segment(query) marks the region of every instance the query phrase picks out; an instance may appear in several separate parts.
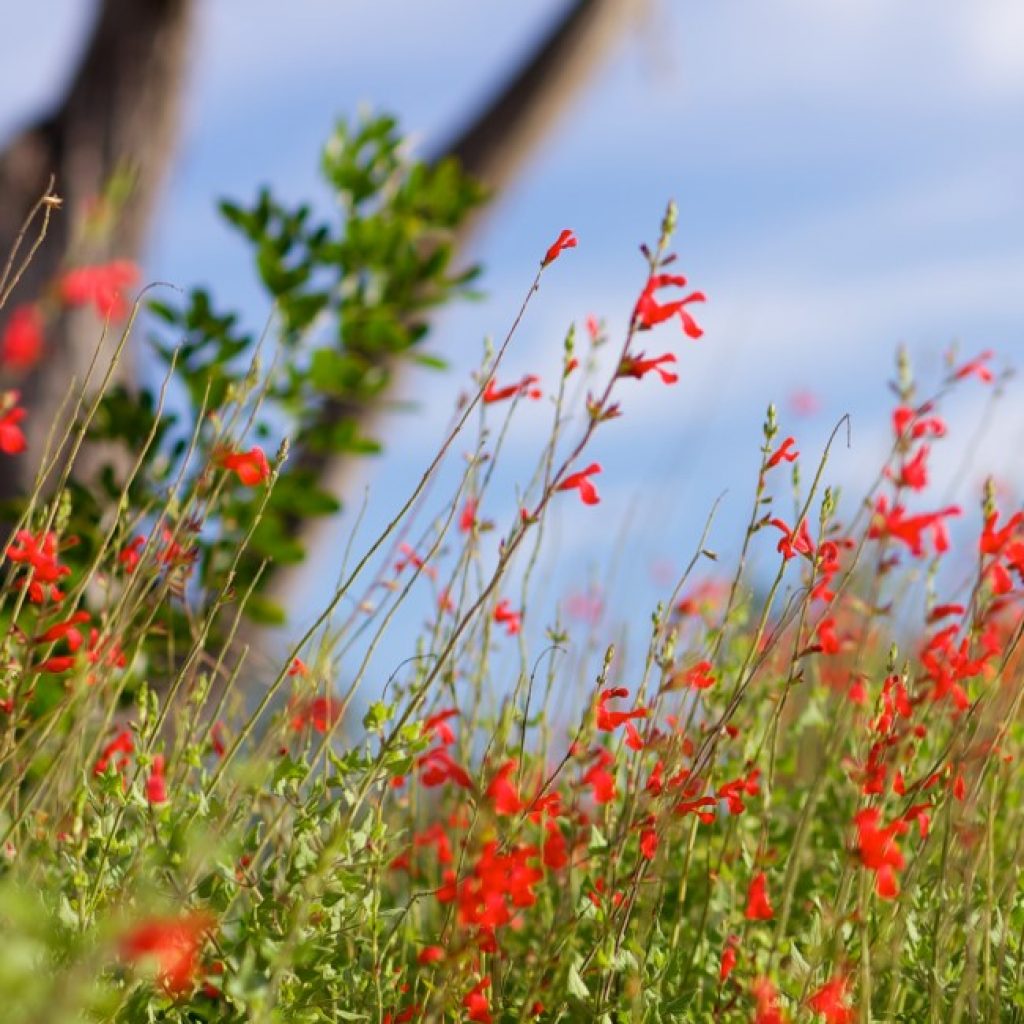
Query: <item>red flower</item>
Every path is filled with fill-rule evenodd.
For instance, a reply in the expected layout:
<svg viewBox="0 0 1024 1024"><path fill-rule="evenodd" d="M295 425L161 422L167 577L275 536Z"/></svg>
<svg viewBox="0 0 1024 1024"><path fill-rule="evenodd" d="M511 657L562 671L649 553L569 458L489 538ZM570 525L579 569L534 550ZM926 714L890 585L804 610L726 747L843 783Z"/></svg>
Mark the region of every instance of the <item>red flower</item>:
<svg viewBox="0 0 1024 1024"><path fill-rule="evenodd" d="M77 306L92 303L100 317L122 320L128 311L128 305L123 294L123 289L132 286L137 280L139 275L138 268L130 261L115 261L108 264L80 268L66 273L59 283L60 298L66 305Z"/></svg>
<svg viewBox="0 0 1024 1024"><path fill-rule="evenodd" d="M652 828L645 828L641 834L639 846L642 856L649 861L653 860L657 851L659 842L657 832Z"/></svg>
<svg viewBox="0 0 1024 1024"><path fill-rule="evenodd" d="M138 565L141 559L141 552L146 542L146 538L140 535L135 538L118 553L118 562L123 565L126 573L130 574L134 572Z"/></svg>
<svg viewBox="0 0 1024 1024"><path fill-rule="evenodd" d="M497 815L510 815L518 813L524 806L510 777L518 766L518 762L514 760L507 760L495 775L487 789L486 794L491 801Z"/></svg>
<svg viewBox="0 0 1024 1024"><path fill-rule="evenodd" d="M814 646L822 653L832 655L839 653L841 646L840 640L836 633L836 623L834 617L828 617L820 621L817 626L818 644Z"/></svg>
<svg viewBox="0 0 1024 1024"><path fill-rule="evenodd" d="M306 677L309 673L308 666L304 663L302 659L296 656L291 663L286 674L290 677Z"/></svg>
<svg viewBox="0 0 1024 1024"><path fill-rule="evenodd" d="M307 726L311 726L317 733L325 733L337 720L341 713L341 707L338 701L326 696L320 696L312 699L300 705L293 715L291 722L292 731L300 732Z"/></svg>
<svg viewBox="0 0 1024 1024"><path fill-rule="evenodd" d="M807 1005L812 1011L823 1016L828 1024L848 1024L854 1019L854 1009L847 1003L849 983L848 979L841 975L827 982L813 993L809 999Z"/></svg>
<svg viewBox="0 0 1024 1024"><path fill-rule="evenodd" d="M700 338L704 333L686 309L687 304L706 301L702 292L693 292L680 299L661 304L655 297L655 292L662 288L671 286L686 287L687 280L683 275L657 274L649 278L634 309L633 320L638 330L646 330L678 315L686 335L694 339Z"/></svg>
<svg viewBox="0 0 1024 1024"><path fill-rule="evenodd" d="M559 491L578 490L582 503L589 505L595 505L599 503L600 499L595 486L589 478L601 472L603 468L597 463L593 463L583 470L569 475L555 488Z"/></svg>
<svg viewBox="0 0 1024 1024"><path fill-rule="evenodd" d="M708 689L715 684L716 680L712 672L712 664L706 660L699 662L686 671L684 678L687 686L693 689L702 690Z"/></svg>
<svg viewBox="0 0 1024 1024"><path fill-rule="evenodd" d="M928 481L928 474L927 461L929 453L929 446L921 445L917 452L909 459L905 460L901 465L897 480L900 486L920 491L926 488Z"/></svg>
<svg viewBox="0 0 1024 1024"><path fill-rule="evenodd" d="M639 707L629 711L614 711L607 708L608 700L629 697L629 690L620 686L602 691L599 695L596 707L595 719L597 728L602 731L611 731L634 719L642 719L647 717L649 711L644 707Z"/></svg>
<svg viewBox="0 0 1024 1024"><path fill-rule="evenodd" d="M898 885L895 873L904 867L904 858L897 844L897 836L905 834L908 825L899 818L883 828L879 827L882 812L877 808L865 808L855 816L854 822L858 830L858 852L863 865L876 873L876 892L881 898L892 899L898 895Z"/></svg>
<svg viewBox="0 0 1024 1024"><path fill-rule="evenodd" d="M783 461L793 463L799 456L799 452L794 450L795 438L790 436L784 439L780 446L769 458L765 467L766 471L773 468Z"/></svg>
<svg viewBox="0 0 1024 1024"><path fill-rule="evenodd" d="M542 262L542 267L545 267L554 261L564 250L577 247L578 241L572 230L568 229L563 229L556 240L548 249Z"/></svg>
<svg viewBox="0 0 1024 1024"><path fill-rule="evenodd" d="M57 534L52 531L43 531L36 535L27 530L18 530L14 542L6 549L6 556L11 562L27 564L31 569L31 581L28 585L29 600L39 605L48 599L60 602L65 594L55 585L64 577L70 574L71 569L60 564L57 557L58 551ZM18 586L24 585L24 580L18 580Z"/></svg>
<svg viewBox="0 0 1024 1024"><path fill-rule="evenodd" d="M515 635L519 633L521 629L521 614L512 609L510 603L507 599L502 599L495 607L493 613L493 618L496 623L505 625L507 635Z"/></svg>
<svg viewBox="0 0 1024 1024"><path fill-rule="evenodd" d="M542 845L542 859L545 866L552 870L557 870L566 866L569 862L567 844L557 822L549 820L544 823L547 835Z"/></svg>
<svg viewBox="0 0 1024 1024"><path fill-rule="evenodd" d="M0 341L0 366L17 372L29 370L39 361L43 346L43 317L37 305L33 304L26 304L13 309Z"/></svg>
<svg viewBox="0 0 1024 1024"><path fill-rule="evenodd" d="M745 812L746 806L742 799L743 795L754 796L759 795L760 791L759 779L760 769L754 767L747 776L743 776L722 785L717 792L718 797L726 800L730 814L739 814Z"/></svg>
<svg viewBox="0 0 1024 1024"><path fill-rule="evenodd" d="M193 913L177 918L156 918L141 922L120 940L120 952L123 959L136 963L143 961L155 961L157 982L171 994L181 994L192 987L199 967L199 954L205 934L211 930L213 923L209 915L202 913Z"/></svg>
<svg viewBox="0 0 1024 1024"><path fill-rule="evenodd" d="M802 519L794 532L781 518L775 518L768 521L770 525L780 530L784 534L778 544L777 549L787 561L792 558L798 553L810 556L814 550L814 544L809 532L806 519Z"/></svg>
<svg viewBox="0 0 1024 1024"><path fill-rule="evenodd" d="M640 380L649 372L653 371L657 373L665 384L672 384L678 381L678 375L663 368L661 364L676 362L676 356L672 353L666 353L656 358L646 359L642 351L634 355L626 355L621 362L616 376L623 377L633 377Z"/></svg>
<svg viewBox="0 0 1024 1024"><path fill-rule="evenodd" d="M582 783L590 787L593 799L599 805L608 803L615 798L617 793L614 775L607 770L614 762L614 757L609 751L601 749L595 762L582 777Z"/></svg>
<svg viewBox="0 0 1024 1024"><path fill-rule="evenodd" d="M536 386L540 379L537 375L526 375L517 383L498 388L493 377L488 381L482 396L483 403L489 404L519 396L527 397L535 401L542 397L542 390Z"/></svg>
<svg viewBox="0 0 1024 1024"><path fill-rule="evenodd" d="M760 978L754 982L752 989L756 1002L754 1024L783 1024L784 1019L779 1002L778 992L774 984L768 978Z"/></svg>
<svg viewBox="0 0 1024 1024"><path fill-rule="evenodd" d="M911 439L917 440L927 436L938 438L944 437L948 430L945 423L940 417L924 415L932 409L929 403L917 409L899 405L893 412L893 429L897 439L903 439L905 435Z"/></svg>
<svg viewBox="0 0 1024 1024"><path fill-rule="evenodd" d="M719 972L720 982L726 981L734 969L738 958L737 949L739 938L734 935L730 935L727 940L722 953Z"/></svg>
<svg viewBox="0 0 1024 1024"><path fill-rule="evenodd" d="M27 446L23 431L19 425L26 416L26 410L18 405L20 395L19 391L10 391L0 395L0 451L10 455L19 454L25 450Z"/></svg>
<svg viewBox="0 0 1024 1024"><path fill-rule="evenodd" d="M266 455L260 447L255 446L246 452L240 452L220 453L216 458L216 462L223 468L235 472L240 482L245 486L252 487L267 481L270 476L270 468Z"/></svg>
<svg viewBox="0 0 1024 1024"><path fill-rule="evenodd" d="M491 1024L492 1017L489 1011L489 1002L485 991L491 984L490 976L484 976L463 999L463 1004L468 1012L467 1016L469 1021L485 1024Z"/></svg>
<svg viewBox="0 0 1024 1024"><path fill-rule="evenodd" d="M994 356L994 352L986 350L974 359L964 364L953 372L953 380L961 380L971 376L975 376L984 383L991 383L994 378L991 369L986 365Z"/></svg>
<svg viewBox="0 0 1024 1024"><path fill-rule="evenodd" d="M751 882L748 890L747 903L745 910L745 917L750 920L765 920L770 919L775 915L767 893L767 880L765 872L760 872Z"/></svg>
<svg viewBox="0 0 1024 1024"><path fill-rule="evenodd" d="M923 534L930 533L936 555L949 549L949 535L944 519L962 514L958 506L951 506L935 512L908 517L902 505L895 505L890 511L887 499L881 495L877 500L868 535L872 539L891 537L902 542L909 548L912 555L918 557L924 554Z"/></svg>
<svg viewBox="0 0 1024 1024"><path fill-rule="evenodd" d="M444 745L452 745L455 741L455 734L447 723L449 719L457 717L459 713L457 709L451 708L442 710L430 716L422 723L423 734L429 737L436 734L438 741Z"/></svg>
<svg viewBox="0 0 1024 1024"><path fill-rule="evenodd" d="M150 805L158 805L166 803L168 799L166 785L166 779L164 774L165 766L164 756L158 754L154 757L150 773L146 781L146 796Z"/></svg>
<svg viewBox="0 0 1024 1024"><path fill-rule="evenodd" d="M129 757L134 751L134 745L132 735L129 730L122 730L103 750L93 767L93 773L98 776L105 773L112 762L116 770L121 773L128 764ZM115 757L119 754L124 756Z"/></svg>
<svg viewBox="0 0 1024 1024"><path fill-rule="evenodd" d="M423 785L429 788L435 787L450 781L463 788L468 789L473 789L472 781L466 771L452 759L444 747L437 747L428 751L417 759L417 765L422 768L421 779Z"/></svg>
<svg viewBox="0 0 1024 1024"><path fill-rule="evenodd" d="M458 527L461 532L468 533L472 531L477 521L478 500L474 498L467 498L460 515Z"/></svg>

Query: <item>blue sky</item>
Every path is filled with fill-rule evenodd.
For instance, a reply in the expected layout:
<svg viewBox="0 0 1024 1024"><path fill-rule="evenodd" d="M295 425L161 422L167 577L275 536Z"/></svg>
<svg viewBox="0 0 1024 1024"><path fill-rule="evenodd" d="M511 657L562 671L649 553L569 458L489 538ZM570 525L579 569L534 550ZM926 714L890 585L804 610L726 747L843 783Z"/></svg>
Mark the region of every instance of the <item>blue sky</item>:
<svg viewBox="0 0 1024 1024"><path fill-rule="evenodd" d="M567 508L555 543L564 586L605 562L629 521L630 551L616 585L646 600L655 563L686 561L716 495L727 491L713 546L727 554L747 509L764 407L775 399L806 456L814 455L841 414L852 414L852 447L839 451L829 477L853 490L871 478L887 437L888 380L896 344L907 343L925 380L939 371L942 351L956 341L967 356L994 347L1001 363L1020 363L1024 352L1024 4L993 0L772 0L652 0L546 149L495 209L472 254L486 266L487 301L450 312L438 322L432 348L452 360L449 374L408 377L402 387L422 408L385 421L386 455L364 466L372 497L367 529L390 513L429 457L487 334L502 335L544 249L562 227L575 228L581 245L553 267L510 356L506 373L554 371L566 326L592 312L623 328L643 277L636 244L654 235L667 198L678 200L680 268L709 295L699 344L666 327L644 341L649 352L676 351L681 381L669 389L650 379L623 388L625 416L598 437L593 454L605 465L598 509ZM261 324L268 310L252 284L245 249L217 220L213 203L223 195L247 200L263 182L291 198L320 197L315 172L319 148L336 117L364 107L394 111L427 152L467 115L550 16L551 1L525 0L500 7L456 2L205 0L183 141L147 260L147 276L189 285L202 282ZM0 52L0 134L56 95L89 15L84 0L42 0L8 9ZM1024 416L1013 387L991 426L987 468L1020 483ZM505 496L512 500L512 478L530 465L543 426L538 418L515 435ZM969 387L960 407L959 438L971 436L988 393ZM801 388L820 396L821 413L797 419L787 411L787 398ZM952 474L963 465L955 437L937 471ZM968 501L984 471L972 465L959 482ZM320 596L322 579L313 571L308 593ZM340 546L351 522L343 517L335 531Z"/></svg>

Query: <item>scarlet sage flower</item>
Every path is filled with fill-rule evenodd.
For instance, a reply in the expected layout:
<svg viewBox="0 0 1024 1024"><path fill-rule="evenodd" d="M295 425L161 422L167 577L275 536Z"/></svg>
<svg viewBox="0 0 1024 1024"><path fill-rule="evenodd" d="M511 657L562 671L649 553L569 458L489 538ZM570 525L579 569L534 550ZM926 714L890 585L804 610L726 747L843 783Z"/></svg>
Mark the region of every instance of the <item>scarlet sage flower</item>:
<svg viewBox="0 0 1024 1024"><path fill-rule="evenodd" d="M141 560L142 554L142 549L145 545L147 539L141 535L136 537L119 552L118 557L118 562L123 565L126 573L129 574L133 573Z"/></svg>
<svg viewBox="0 0 1024 1024"><path fill-rule="evenodd" d="M667 353L655 358L645 358L643 351L633 355L627 355L622 359L617 373L617 377L632 377L640 380L649 372L655 372L665 384L672 384L678 381L678 375L665 369L662 364L676 362L676 356L672 353Z"/></svg>
<svg viewBox="0 0 1024 1024"><path fill-rule="evenodd" d="M494 607L493 615L494 621L505 626L506 634L510 636L518 634L521 629L521 614L513 610L510 603L507 599L503 599Z"/></svg>
<svg viewBox="0 0 1024 1024"><path fill-rule="evenodd" d="M615 687L603 691L599 694L595 711L595 723L597 728L602 731L612 731L631 720L647 718L648 709L644 707L639 707L629 711L619 711L611 710L606 706L610 700L629 697L629 690L621 687Z"/></svg>
<svg viewBox="0 0 1024 1024"><path fill-rule="evenodd" d="M26 530L18 530L13 543L7 547L6 556L10 561L27 566L31 572L31 581L28 585L29 601L40 605L47 600L63 601L64 593L55 585L72 571L59 563L57 534L52 531L41 531L38 535ZM23 578L17 581L18 587L26 585Z"/></svg>
<svg viewBox="0 0 1024 1024"><path fill-rule="evenodd" d="M870 539L890 537L905 544L913 556L918 557L925 555L924 535L929 533L936 554L940 554L949 549L949 536L945 520L962 514L959 506L949 506L937 512L908 516L901 505L895 505L890 509L886 496L880 496L877 500L868 533Z"/></svg>
<svg viewBox="0 0 1024 1024"><path fill-rule="evenodd" d="M649 861L653 861L659 844L657 832L652 828L647 828L642 831L639 844L640 851L643 857Z"/></svg>
<svg viewBox="0 0 1024 1024"><path fill-rule="evenodd" d="M496 814L504 816L517 814L524 806L510 777L518 766L518 762L514 760L507 760L495 775L488 787L486 793L491 802Z"/></svg>
<svg viewBox="0 0 1024 1024"><path fill-rule="evenodd" d="M422 966L437 963L445 959L445 951L441 946L428 946L421 950L417 957L417 962Z"/></svg>
<svg viewBox="0 0 1024 1024"><path fill-rule="evenodd" d="M551 870L560 870L569 864L569 857L567 843L556 821L547 820L544 826L547 834L542 845L542 859L545 866Z"/></svg>
<svg viewBox="0 0 1024 1024"><path fill-rule="evenodd" d="M730 935L727 940L722 953L719 972L720 982L724 983L734 970L738 958L737 949L740 939L735 935Z"/></svg>
<svg viewBox="0 0 1024 1024"><path fill-rule="evenodd" d="M706 301L705 295L700 292L692 292L682 298L664 303L659 303L654 293L665 287L685 287L688 281L683 275L657 274L649 278L636 304L633 315L634 324L638 330L645 330L678 316L685 334L694 339L700 338L703 332L686 308L689 304Z"/></svg>
<svg viewBox="0 0 1024 1024"><path fill-rule="evenodd" d="M986 350L974 359L964 364L954 371L953 380L961 380L973 376L985 383L991 383L994 378L992 371L986 364L994 357L994 352Z"/></svg>
<svg viewBox="0 0 1024 1024"><path fill-rule="evenodd" d="M309 674L309 670L307 666L300 657L294 657L286 673L290 677L305 677Z"/></svg>
<svg viewBox="0 0 1024 1024"><path fill-rule="evenodd" d="M590 787L594 802L600 805L608 803L614 799L617 793L614 775L608 771L608 767L614 763L614 756L606 750L600 749L596 761L583 776L581 780L583 784Z"/></svg>
<svg viewBox="0 0 1024 1024"><path fill-rule="evenodd" d="M59 295L62 302L69 306L79 306L91 303L101 317L117 320L123 319L128 311L128 305L123 293L124 289L133 286L139 278L138 268L129 261L115 261L108 264L84 267L70 271L64 275L59 284Z"/></svg>
<svg viewBox="0 0 1024 1024"><path fill-rule="evenodd" d="M134 745L131 732L123 729L111 742L104 747L93 767L93 774L98 776L104 774L112 763L118 772L123 772L129 762L129 757L134 751Z"/></svg>
<svg viewBox="0 0 1024 1024"><path fill-rule="evenodd" d="M915 440L925 437L941 438L947 434L947 428L945 423L940 417L927 415L931 410L931 405L925 405L916 410L907 406L899 406L894 410L892 419L895 436L898 440L906 436Z"/></svg>
<svg viewBox="0 0 1024 1024"><path fill-rule="evenodd" d="M72 652L77 651L84 642L84 636L78 627L90 619L89 613L83 610L74 613L70 617L51 626L44 632L34 637L34 643L39 644L52 643L64 641Z"/></svg>
<svg viewBox="0 0 1024 1024"><path fill-rule="evenodd" d="M456 736L448 724L448 720L458 716L459 712L454 708L442 710L428 717L422 724L423 734L429 737L435 736L440 743L446 746L454 744Z"/></svg>
<svg viewBox="0 0 1024 1024"><path fill-rule="evenodd" d="M19 454L26 450L27 444L23 431L19 424L24 420L27 414L25 409L19 406L20 393L16 391L9 391L0 396L0 451L10 455Z"/></svg>
<svg viewBox="0 0 1024 1024"><path fill-rule="evenodd" d="M600 501L600 497L590 477L602 472L602 467L597 463L593 463L585 469L569 475L555 488L559 491L565 491L577 489L583 503L589 505L597 505Z"/></svg>
<svg viewBox="0 0 1024 1024"><path fill-rule="evenodd" d="M779 518L769 519L769 524L782 532L783 536L778 543L777 549L787 561L799 554L810 556L814 550L814 544L809 532L806 519L802 519L796 529L792 530L785 521Z"/></svg>
<svg viewBox="0 0 1024 1024"><path fill-rule="evenodd" d="M717 797L726 800L730 813L735 815L742 813L746 810L746 806L742 799L743 795L755 796L760 794L759 776L761 771L756 767L747 774L724 784L717 790Z"/></svg>
<svg viewBox="0 0 1024 1024"><path fill-rule="evenodd" d="M712 672L712 664L706 660L699 662L686 671L684 675L685 685L692 689L704 690L709 688L715 684L716 680Z"/></svg>
<svg viewBox="0 0 1024 1024"><path fill-rule="evenodd" d="M563 229L556 240L548 249L542 262L542 267L545 267L554 261L566 249L578 247L578 240L571 229Z"/></svg>
<svg viewBox="0 0 1024 1024"><path fill-rule="evenodd" d="M749 920L764 920L771 919L774 915L767 891L767 880L765 872L760 872L751 882L748 890L747 901L744 916Z"/></svg>
<svg viewBox="0 0 1024 1024"><path fill-rule="evenodd" d="M460 514L458 526L459 530L464 533L468 533L472 531L477 521L477 515L478 503L476 498L468 498L466 501Z"/></svg>
<svg viewBox="0 0 1024 1024"><path fill-rule="evenodd" d="M767 978L760 978L753 983L752 990L756 1004L754 1020L754 1024L784 1024L784 1019L779 1002L778 991L773 983Z"/></svg>
<svg viewBox="0 0 1024 1024"><path fill-rule="evenodd" d="M812 1011L824 1017L826 1024L850 1024L854 1018L854 1009L849 1003L849 982L847 978L840 975L826 982L809 997L807 1004Z"/></svg>
<svg viewBox="0 0 1024 1024"><path fill-rule="evenodd" d="M215 461L223 468L234 472L239 480L244 486L253 487L266 482L270 476L270 468L266 455L259 446L255 446L245 452L221 452L215 457Z"/></svg>
<svg viewBox="0 0 1024 1024"><path fill-rule="evenodd" d="M154 757L150 771L145 784L147 800L152 807L166 803L168 798L166 785L164 756L159 754Z"/></svg>
<svg viewBox="0 0 1024 1024"><path fill-rule="evenodd" d="M147 962L155 964L157 982L171 995L181 995L194 985L199 966L199 954L206 934L212 930L214 920L206 913L191 913L177 918L154 918L141 922L122 937L120 944L120 954L123 959L136 964Z"/></svg>
<svg viewBox="0 0 1024 1024"><path fill-rule="evenodd" d="M321 696L307 701L300 705L291 720L291 727L294 732L301 732L305 727L310 726L317 732L323 734L336 722L341 713L341 707L338 702L327 696Z"/></svg>
<svg viewBox="0 0 1024 1024"><path fill-rule="evenodd" d="M482 402L490 404L519 396L537 400L541 398L543 393L537 385L541 379L535 375L526 375L519 382L499 388L493 378L488 381L482 396Z"/></svg>
<svg viewBox="0 0 1024 1024"><path fill-rule="evenodd" d="M796 443L795 438L790 436L785 438L781 444L769 458L765 467L766 471L773 468L783 461L793 463L799 456L799 451L796 451L794 447Z"/></svg>
<svg viewBox="0 0 1024 1024"><path fill-rule="evenodd" d="M928 482L928 472L927 461L929 453L929 447L922 444L913 456L902 463L896 480L900 486L919 491L926 489Z"/></svg>
<svg viewBox="0 0 1024 1024"><path fill-rule="evenodd" d="M429 788L439 786L450 781L463 788L468 789L473 789L472 781L467 773L461 766L457 764L444 747L437 747L428 751L417 759L417 765L422 769L420 778L423 785Z"/></svg>
<svg viewBox="0 0 1024 1024"><path fill-rule="evenodd" d="M43 318L38 306L34 304L25 304L12 311L0 341L0 366L15 372L23 372L32 368L40 359L43 347Z"/></svg>
<svg viewBox="0 0 1024 1024"><path fill-rule="evenodd" d="M881 811L877 808L865 808L855 816L854 823L858 831L857 848L861 862L867 868L875 872L875 891L882 899L893 899L898 895L899 889L896 873L904 867L905 861L897 843L897 836L905 834L908 825L900 818L881 828Z"/></svg>

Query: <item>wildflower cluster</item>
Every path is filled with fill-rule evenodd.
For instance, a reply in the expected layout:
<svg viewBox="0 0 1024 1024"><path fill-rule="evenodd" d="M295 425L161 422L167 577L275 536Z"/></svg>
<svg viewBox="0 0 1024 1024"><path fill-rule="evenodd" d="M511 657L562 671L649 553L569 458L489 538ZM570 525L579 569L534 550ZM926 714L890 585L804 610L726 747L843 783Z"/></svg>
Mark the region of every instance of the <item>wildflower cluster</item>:
<svg viewBox="0 0 1024 1024"><path fill-rule="evenodd" d="M731 575L700 540L689 567L654 610L640 657L625 644L599 643L616 601L595 587L566 594L556 613L539 600L532 570L543 556L546 516L601 517L599 446L623 414L624 389L678 384L686 375L685 346L651 358L635 344L640 333L701 338L691 307L704 300L671 266L672 207L647 260L622 343L601 376L598 358L581 367L570 331L558 380L502 372L507 343L488 357L437 456L399 515L341 577L321 615L270 671L234 636L249 597L205 535L233 522L240 547L252 542L281 483L281 462L245 439L233 416L250 395L225 392L165 508L136 504L127 485L98 538L73 532L73 491L36 497L4 544L0 586L3 656L0 677L0 918L7 928L9 1020L328 1021L696 1020L773 1022L923 1019L940 1012L1003 1020L1017 993L1024 900L1019 880L1020 638L1024 633L1024 513L986 487L975 529L964 509L932 495L932 458L950 435L941 404L949 389L997 387L991 355L951 365L935 396L920 398L902 361L889 449L863 502L848 509L823 482L828 451L805 487L806 439L783 433L769 408L748 525ZM512 496L492 476L504 436L492 419L545 414L555 412L533 476ZM68 273L54 294L112 318L127 315L125 265ZM17 430L30 414L9 393L0 409L2 457L24 458ZM12 318L2 348L25 364L43 309ZM429 494L442 458L469 438L464 469L450 494ZM578 243L568 229L545 252L528 298ZM395 615L408 603L424 623L418 636L395 635ZM593 315L586 328L593 350L609 340ZM566 377L581 375L579 409L566 397ZM795 509L776 508L788 473Z"/></svg>

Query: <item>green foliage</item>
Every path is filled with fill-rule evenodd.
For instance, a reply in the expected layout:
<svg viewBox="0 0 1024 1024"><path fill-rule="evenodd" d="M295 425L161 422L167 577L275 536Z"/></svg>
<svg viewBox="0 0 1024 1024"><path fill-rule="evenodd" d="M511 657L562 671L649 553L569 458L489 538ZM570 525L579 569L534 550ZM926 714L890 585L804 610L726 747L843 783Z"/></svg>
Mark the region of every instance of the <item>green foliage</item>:
<svg viewBox="0 0 1024 1024"><path fill-rule="evenodd" d="M319 474L325 461L375 454L380 442L364 433L368 413L382 405L401 360L443 369L443 362L421 350L434 309L467 292L477 268L453 269L457 233L484 195L451 159L435 164L407 159L395 119L379 116L353 126L340 123L324 150L321 170L337 212L324 220L307 203L289 208L264 188L251 206L223 201L220 212L250 245L257 276L271 311L270 340L244 327L240 313L219 310L206 287L193 288L184 301L154 300L148 305L160 328L153 344L188 408L183 422L198 429L193 443L210 460L219 449L240 444L247 419L258 437L289 438L291 457L278 467L279 479L268 501L261 505L240 487L225 487L219 501L220 522L215 543L197 533L195 544L205 585L210 586L259 516L259 523L231 571L236 588L263 587L276 566L299 562L307 556L300 536L306 519L336 513L343 497L324 490ZM129 453L146 452L145 464L127 493L135 505L162 505L187 453L190 439L174 429L174 417L155 418L155 396L118 388L107 392L89 429L92 440L122 443ZM258 593L247 608L260 621L283 621L284 612ZM219 414L259 392L247 415L226 420ZM108 498L118 495L125 483L110 470L103 474ZM88 531L85 516L74 524L80 536Z"/></svg>

